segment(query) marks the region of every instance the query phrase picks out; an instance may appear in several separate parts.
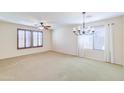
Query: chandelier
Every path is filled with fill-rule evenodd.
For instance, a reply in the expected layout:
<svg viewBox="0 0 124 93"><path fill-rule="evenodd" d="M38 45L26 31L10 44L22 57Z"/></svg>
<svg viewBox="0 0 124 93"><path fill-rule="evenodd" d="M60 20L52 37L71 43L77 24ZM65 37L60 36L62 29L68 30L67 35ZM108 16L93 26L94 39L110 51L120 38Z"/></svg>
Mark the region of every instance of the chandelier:
<svg viewBox="0 0 124 93"><path fill-rule="evenodd" d="M86 25L85 18L86 20L86 12L82 12L83 17L83 21L82 25L76 28L73 28L73 33L78 36L81 35L89 35L94 33L94 27L92 26Z"/></svg>

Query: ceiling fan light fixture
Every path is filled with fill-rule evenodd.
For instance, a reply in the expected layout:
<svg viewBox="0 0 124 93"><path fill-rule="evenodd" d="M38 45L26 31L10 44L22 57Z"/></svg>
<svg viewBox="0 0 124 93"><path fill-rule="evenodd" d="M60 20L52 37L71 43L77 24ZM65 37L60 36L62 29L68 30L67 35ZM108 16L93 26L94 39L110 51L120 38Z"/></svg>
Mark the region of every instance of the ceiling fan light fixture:
<svg viewBox="0 0 124 93"><path fill-rule="evenodd" d="M39 30L43 30L44 28L45 27L40 27L42 26L38 27Z"/></svg>

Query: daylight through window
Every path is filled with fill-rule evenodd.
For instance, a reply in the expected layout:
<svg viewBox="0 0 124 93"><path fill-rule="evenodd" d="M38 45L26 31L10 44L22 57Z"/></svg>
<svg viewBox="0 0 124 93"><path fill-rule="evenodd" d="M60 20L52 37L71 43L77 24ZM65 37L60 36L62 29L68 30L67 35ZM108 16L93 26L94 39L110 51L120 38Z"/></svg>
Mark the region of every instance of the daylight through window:
<svg viewBox="0 0 124 93"><path fill-rule="evenodd" d="M17 48L20 49L30 48L37 47L42 47L43 45L43 32L41 31L37 31L22 29L17 29L17 38L18 36L17 41L18 41L17 44Z"/></svg>

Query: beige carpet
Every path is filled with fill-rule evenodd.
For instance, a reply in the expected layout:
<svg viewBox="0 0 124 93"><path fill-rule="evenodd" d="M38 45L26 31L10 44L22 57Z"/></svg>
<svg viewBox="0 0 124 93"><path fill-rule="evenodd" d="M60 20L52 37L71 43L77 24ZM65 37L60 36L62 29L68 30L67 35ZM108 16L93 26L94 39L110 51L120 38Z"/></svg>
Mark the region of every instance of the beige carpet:
<svg viewBox="0 0 124 93"><path fill-rule="evenodd" d="M8 59L4 60L0 60L0 80L70 80L82 80L80 81L87 80L124 80L124 67L117 65L101 62L99 62L87 59L75 57L74 56L66 55L54 52L47 52L45 53L41 53L25 56Z"/></svg>

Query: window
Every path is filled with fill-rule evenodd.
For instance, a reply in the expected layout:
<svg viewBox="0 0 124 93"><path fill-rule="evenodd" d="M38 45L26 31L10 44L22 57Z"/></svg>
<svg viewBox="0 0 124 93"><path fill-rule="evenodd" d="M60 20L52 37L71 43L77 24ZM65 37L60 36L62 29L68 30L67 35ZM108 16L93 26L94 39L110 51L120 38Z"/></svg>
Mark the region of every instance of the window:
<svg viewBox="0 0 124 93"><path fill-rule="evenodd" d="M43 45L42 41L44 40L42 40L43 34L41 31L34 31L22 29L17 29L17 33L19 33L17 35L18 39L17 37L18 41L17 39L18 43L17 41L17 47L18 49L22 49L36 47L42 47Z"/></svg>
<svg viewBox="0 0 124 93"><path fill-rule="evenodd" d="M24 48L25 46L25 32L23 30L19 30L18 33L18 44L19 48Z"/></svg>
<svg viewBox="0 0 124 93"><path fill-rule="evenodd" d="M25 38L26 42L25 44L27 44L25 46L27 47L31 47L31 31L25 31L26 37L25 35L26 40Z"/></svg>
<svg viewBox="0 0 124 93"><path fill-rule="evenodd" d="M93 39L94 43L94 49L100 50L104 50L104 45L105 33L104 26L100 26L95 28L94 37L94 41Z"/></svg>
<svg viewBox="0 0 124 93"><path fill-rule="evenodd" d="M42 37L42 33L38 32L33 32L33 47L43 46L42 45L42 40L41 42Z"/></svg>
<svg viewBox="0 0 124 93"><path fill-rule="evenodd" d="M93 49L93 45L92 47L93 43L93 35L85 35L83 36L84 48L91 49Z"/></svg>
<svg viewBox="0 0 124 93"><path fill-rule="evenodd" d="M99 27L95 27L94 26L95 30L94 34L90 35L83 35L82 39L83 37L83 44L85 45L83 45L85 49L91 49L100 50L104 50L104 43L105 35L105 31L104 26L97 26Z"/></svg>

